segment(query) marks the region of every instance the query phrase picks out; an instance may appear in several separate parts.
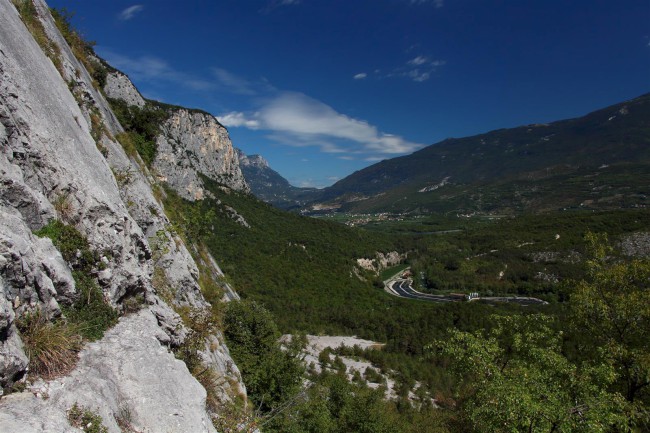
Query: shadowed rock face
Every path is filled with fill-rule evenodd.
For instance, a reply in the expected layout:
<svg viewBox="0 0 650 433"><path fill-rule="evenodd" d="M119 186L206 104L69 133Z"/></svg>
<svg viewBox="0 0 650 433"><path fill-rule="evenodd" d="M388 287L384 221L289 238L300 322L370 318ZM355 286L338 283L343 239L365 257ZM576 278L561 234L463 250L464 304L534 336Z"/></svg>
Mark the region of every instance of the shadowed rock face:
<svg viewBox="0 0 650 433"><path fill-rule="evenodd" d="M246 181L249 186L251 191L256 197L281 209L290 209L302 206L318 193L318 190L314 188L301 188L293 186L277 172L270 167L268 162L260 155L246 155L241 149L236 149L240 167Z"/></svg>
<svg viewBox="0 0 650 433"><path fill-rule="evenodd" d="M138 431L214 432L205 408L205 391L168 349L182 343L188 334L178 315L158 297L151 281L154 268L162 271L175 302L197 308L207 307L197 282L199 271L185 244L168 230L170 223L152 191L153 176L125 153L113 137L123 130L82 64L75 58L56 27L44 1L38 0L34 3L49 39L60 47L58 70L37 44L9 0L0 0L0 391L25 376L28 360L14 321L32 311L39 310L49 319L61 316L61 305L70 304L78 295L70 269L50 240L38 238L33 233L55 218L73 226L89 240L90 248L100 253L105 268L96 275L106 300L119 311L125 298L142 293L146 302L141 312L124 318L101 339L83 349L78 366L67 376L49 383L39 382L29 392L11 394L0 399L0 431L42 432L75 430L68 426L66 412L74 402L99 410L110 432L120 432L115 421L123 402L128 404ZM245 393L240 376L220 335L213 335L202 354L204 363L224 378L217 391L225 401L234 393ZM179 116L166 127L170 136L196 144L196 151L217 149L227 156L227 145L200 144L194 133L182 130L197 123L217 132L200 132L221 139L223 126ZM200 162L198 166L207 170L217 162ZM227 157L222 167L232 167L233 157ZM128 94L127 77L121 84ZM48 400L33 395L49 394ZM246 183L231 183L244 188ZM93 128L98 142L90 134Z"/></svg>

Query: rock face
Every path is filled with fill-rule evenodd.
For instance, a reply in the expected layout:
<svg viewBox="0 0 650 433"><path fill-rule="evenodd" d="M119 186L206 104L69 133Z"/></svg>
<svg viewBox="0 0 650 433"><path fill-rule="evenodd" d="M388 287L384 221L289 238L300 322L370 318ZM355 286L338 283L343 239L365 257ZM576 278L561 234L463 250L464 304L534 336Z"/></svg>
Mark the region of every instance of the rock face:
<svg viewBox="0 0 650 433"><path fill-rule="evenodd" d="M243 169L247 167L262 169L270 168L268 161L261 156L257 154L253 155L246 155L241 149L236 149L236 150L240 165Z"/></svg>
<svg viewBox="0 0 650 433"><path fill-rule="evenodd" d="M357 265L362 269L373 272L377 274L384 269L397 265L407 258L407 254L401 254L395 251L385 253L377 252L375 258L370 259L364 258L357 259Z"/></svg>
<svg viewBox="0 0 650 433"><path fill-rule="evenodd" d="M105 94L111 98L124 100L129 105L134 105L141 108L145 106L146 103L144 99L127 76L119 71L113 71L107 75L106 83L104 87Z"/></svg>
<svg viewBox="0 0 650 433"><path fill-rule="evenodd" d="M184 363L176 359L161 343L169 341L167 335L160 330L155 316L147 309L138 313L121 319L119 324L110 330L101 341L89 344L80 354L80 359L76 368L69 376L48 382L37 382L29 394L12 394L4 398L0 407L0 427L6 432L49 432L68 431L66 412L76 403L85 407L100 415L103 423L111 433L123 432L118 425L119 418L128 416L130 425L137 431L156 431L173 433L196 432L216 432L204 409L206 393L200 384L191 376ZM49 420L53 425L44 428L42 420Z"/></svg>
<svg viewBox="0 0 650 433"><path fill-rule="evenodd" d="M633 257L644 258L650 257L650 232L638 232L629 235L622 240L620 244L622 250L625 255Z"/></svg>
<svg viewBox="0 0 650 433"><path fill-rule="evenodd" d="M14 321L35 309L51 319L61 315L61 305L70 304L78 295L70 269L50 240L38 238L33 233L55 218L72 226L87 238L91 248L100 254L104 267L95 275L107 301L120 312L126 299L140 293L146 302L140 313L124 318L99 341L88 345L81 353L78 366L66 377L38 385L40 390L4 396L0 402L0 431L38 432L77 431L69 426L65 412L76 402L99 410L110 432L119 432L115 419L126 403L138 431L214 431L205 408L205 391L168 349L182 344L187 334L180 317L158 296L163 289L171 294L173 303L200 309L208 306L198 286L199 270L184 242L172 232L163 208L151 190L156 178L137 160L129 158L113 137L124 131L83 65L76 59L57 28L43 0L33 0L48 39L58 47L56 64L45 56L9 0L0 0L0 391L28 375L26 354ZM210 337L202 354L204 364L223 378L217 391L224 400L246 392L237 369L219 333ZM188 141L185 149L225 149L227 144L200 144L195 133L182 130L197 123L207 125L201 132L217 137L222 126L180 115L167 126L169 136ZM139 94L124 75L109 86L138 105ZM245 189L245 184L233 175L231 184ZM151 284L154 274L164 282L163 287ZM213 160L198 166L204 169L219 165ZM51 397L47 401L31 395L45 392ZM227 161L237 160L225 150L221 154ZM209 263L204 266L212 273L216 267ZM233 167L220 160L221 167Z"/></svg>
<svg viewBox="0 0 650 433"><path fill-rule="evenodd" d="M202 200L206 194L201 176L205 176L234 190L246 192L250 190L240 168L240 163L227 131L214 116L202 111L173 106L162 106L158 109L168 110L169 116L161 127L161 133L156 139L157 148L156 157L153 164L153 169L159 180L165 182L183 197L189 200ZM144 107L147 103L127 76L119 71L113 70L108 73L106 83L103 90L108 97L125 101L129 105Z"/></svg>
<svg viewBox="0 0 650 433"><path fill-rule="evenodd" d="M205 193L200 174L238 191L249 191L248 186L241 172L238 159L229 137L227 130L212 116L206 113L187 109L173 109L170 116L162 125L161 132L157 139L157 151L153 166L160 175L162 180L170 185L183 197L192 200L199 200L203 198Z"/></svg>
<svg viewBox="0 0 650 433"><path fill-rule="evenodd" d="M0 93L2 122L7 132L2 148L4 165L0 172L9 174L2 179L11 202L12 190L24 191L23 202L18 208L31 229L41 228L56 212L58 218L74 226L87 237L93 248L111 256L106 269L112 276L106 283L106 291L113 303L130 291L142 291L151 271L147 262L151 254L145 238L137 223L131 218L122 200L114 177L108 164L90 134L90 125L64 80L24 27L12 5L6 0L3 4L0 67L2 78ZM70 62L63 62L73 70L80 69Z"/></svg>
<svg viewBox="0 0 650 433"><path fill-rule="evenodd" d="M277 172L270 167L268 162L261 155L251 155L247 156L242 150L236 149L242 173L252 192L256 197L277 207L284 209L289 209L299 207L303 205L313 197L319 191L314 188L300 188L292 186L288 181Z"/></svg>

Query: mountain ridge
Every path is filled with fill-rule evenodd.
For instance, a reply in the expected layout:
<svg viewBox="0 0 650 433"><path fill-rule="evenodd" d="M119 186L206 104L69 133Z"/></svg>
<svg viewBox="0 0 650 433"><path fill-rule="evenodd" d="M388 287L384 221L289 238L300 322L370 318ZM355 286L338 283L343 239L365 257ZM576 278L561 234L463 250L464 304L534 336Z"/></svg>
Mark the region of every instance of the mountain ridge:
<svg viewBox="0 0 650 433"><path fill-rule="evenodd" d="M293 209L297 209L306 204L319 190L315 188L302 188L291 185L288 180L283 177L277 172L271 168L267 160L262 155L246 155L242 150L237 149L238 158L243 175L251 189L251 193L261 200L281 209L289 210Z"/></svg>
<svg viewBox="0 0 650 433"><path fill-rule="evenodd" d="M635 163L646 165L650 158L648 131L650 131L650 93L595 111L584 116L543 124L526 125L514 128L504 128L464 138L450 138L417 151L412 154L382 161L354 173L322 191L310 207L312 211L320 207L336 208L342 211L396 211L415 212L418 207L425 211L452 211L440 201L446 193L458 195L454 188L473 186L486 186L497 183L549 179L555 176L575 174L582 176L591 174L604 165ZM404 206L387 206L389 200L405 197L413 202ZM460 211L480 210L475 203L467 203ZM422 195L437 196L437 205L423 200ZM520 210L535 209L524 204ZM493 210L503 209L503 205L495 205ZM579 206L575 199L571 204Z"/></svg>

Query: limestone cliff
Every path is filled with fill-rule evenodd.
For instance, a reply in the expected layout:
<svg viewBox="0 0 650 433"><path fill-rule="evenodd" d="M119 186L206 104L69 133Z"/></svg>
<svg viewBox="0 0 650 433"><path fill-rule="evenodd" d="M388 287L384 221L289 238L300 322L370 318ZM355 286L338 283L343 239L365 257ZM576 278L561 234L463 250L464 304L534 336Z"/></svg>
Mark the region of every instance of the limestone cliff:
<svg viewBox="0 0 650 433"><path fill-rule="evenodd" d="M170 116L163 124L157 140L157 154L153 165L155 170L160 174L162 181L166 182L184 197L190 199L202 199L204 195L203 183L200 178L201 174L218 182L239 191L249 191L248 187L240 169L238 159L229 137L227 130L212 116L207 113L184 109L173 109Z"/></svg>
<svg viewBox="0 0 650 433"><path fill-rule="evenodd" d="M146 102L137 89L130 80L127 75L118 71L112 71L107 74L104 90L105 94L112 98L124 100L129 105L134 105L141 108L145 106Z"/></svg>
<svg viewBox="0 0 650 433"><path fill-rule="evenodd" d="M104 90L108 97L124 101L128 105L134 105L141 108L147 105L166 112L166 119L160 126L160 133L156 139L156 154L152 167L159 181L165 182L187 200L201 200L205 193L202 175L234 190L249 192L249 188L241 171L236 152L232 145L227 129L219 123L215 117L204 111L160 104L154 101L145 101L127 76L120 72L112 70L108 74Z"/></svg>
<svg viewBox="0 0 650 433"><path fill-rule="evenodd" d="M214 432L206 406L206 391L169 349L183 344L189 332L171 305L181 305L200 311L208 306L198 285L199 269L185 243L169 229L170 223L152 190L157 180L137 157L129 157L114 137L124 131L85 67L76 57L57 28L46 4L41 0L14 0L15 5L27 5L42 29L51 48L39 46L22 21L16 7L8 0L0 0L0 387L8 391L15 383L27 384L28 392L11 393L0 400L0 431L43 432L77 430L69 426L66 414L75 401L99 412L110 432L121 432L116 420L127 410L136 431ZM99 258L92 274L109 305L122 314L133 299L143 299L139 310L123 317L102 339L83 347L76 367L64 377L32 383L26 353L16 321L38 311L50 320L62 316L62 311L80 296L71 268L49 239L36 237L33 232L55 219L67 224L83 235ZM246 189L224 128L202 115L198 116L179 108L168 120L159 141L160 158L181 148L207 154L216 149L221 157L188 163L187 167L199 167L206 176L217 165L231 174L224 177L232 188ZM206 339L201 359L218 377L210 391L225 401L245 392L240 376L219 332ZM169 182L180 191L193 182L184 183L190 172L158 173L178 182ZM125 94L133 93L124 77L115 82L108 78L111 89L122 88ZM203 272L221 272L207 260L202 267ZM204 142L198 137L210 137L212 141Z"/></svg>
<svg viewBox="0 0 650 433"><path fill-rule="evenodd" d="M241 150L236 148L237 156L238 154L239 163L241 167L253 167L259 169L264 169L269 168L269 164L267 160L262 156L257 154L253 155L247 155Z"/></svg>

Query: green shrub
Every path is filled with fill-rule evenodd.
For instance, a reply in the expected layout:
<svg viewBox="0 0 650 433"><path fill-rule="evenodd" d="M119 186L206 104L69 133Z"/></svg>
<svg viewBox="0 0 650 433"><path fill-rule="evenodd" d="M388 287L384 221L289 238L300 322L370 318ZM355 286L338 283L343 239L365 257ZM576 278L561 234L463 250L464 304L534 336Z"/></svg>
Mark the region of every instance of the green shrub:
<svg viewBox="0 0 650 433"><path fill-rule="evenodd" d="M76 402L69 411L68 414L68 420L72 426L78 428L87 433L108 433L108 429L103 425L103 421L100 415L84 407L80 407Z"/></svg>
<svg viewBox="0 0 650 433"><path fill-rule="evenodd" d="M131 133L135 148L138 153L142 158L147 166L150 167L152 164L155 158L157 150L157 146L154 139L147 139L142 135L138 133Z"/></svg>
<svg viewBox="0 0 650 433"><path fill-rule="evenodd" d="M73 227L65 224L58 220L53 220L41 229L35 232L37 236L50 238L72 269L76 287L78 294L78 298L72 305L63 307L63 311L69 322L75 326L83 337L92 341L101 338L106 330L117 322L117 313L105 300L102 291L93 275L96 267L99 262L97 253L91 250L86 237Z"/></svg>
<svg viewBox="0 0 650 433"><path fill-rule="evenodd" d="M91 341L99 340L103 335L105 331L117 323L118 315L116 311L105 301L103 294L95 279L86 273L81 271L74 271L73 274L79 296L78 300L69 307L63 307L63 310L68 320L77 327L82 336Z"/></svg>
<svg viewBox="0 0 650 433"><path fill-rule="evenodd" d="M72 226L65 224L59 220L53 219L45 226L35 232L35 235L41 237L47 237L51 239L54 245L61 253L64 259L69 263L72 268L77 268L89 270L93 267L97 260L96 254L91 251L86 237Z"/></svg>
<svg viewBox="0 0 650 433"><path fill-rule="evenodd" d="M228 345L241 373L249 394L249 398L255 407L263 413L268 412L279 406L293 396L300 389L304 368L298 358L298 351L295 346L286 351L281 350L278 341L279 333L276 325L269 311L257 303L248 301L233 302L228 303L225 319L225 334Z"/></svg>
<svg viewBox="0 0 650 433"><path fill-rule="evenodd" d="M129 106L126 102L120 99L107 98L110 104L112 109L120 123L127 132L117 137L127 153L133 156L135 150L149 167L154 161L157 149L156 139L160 132L160 125L166 120L169 115L168 110L148 104L143 108L133 105Z"/></svg>

